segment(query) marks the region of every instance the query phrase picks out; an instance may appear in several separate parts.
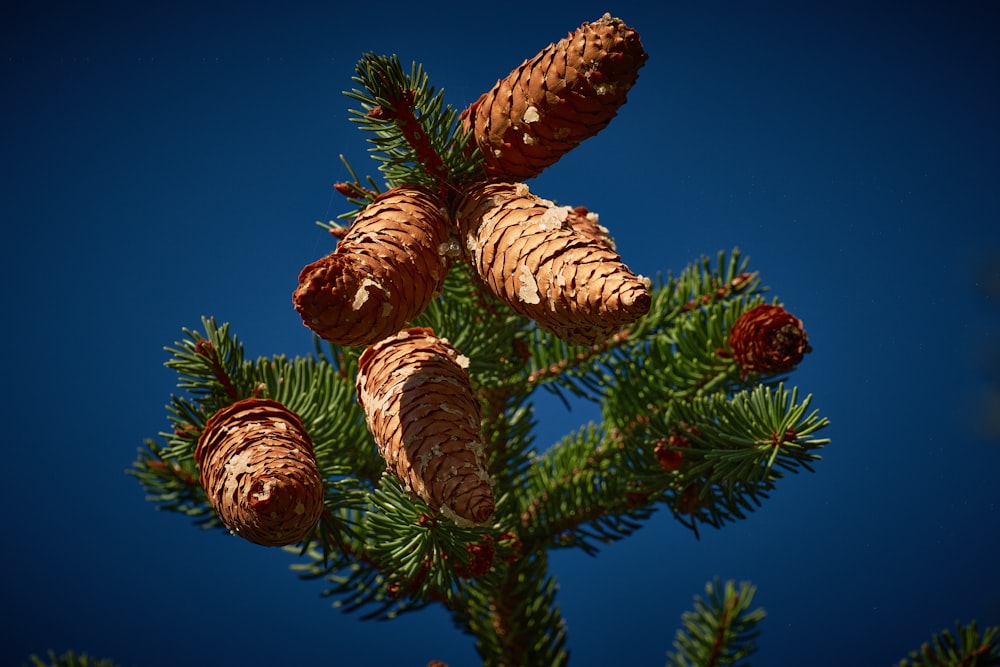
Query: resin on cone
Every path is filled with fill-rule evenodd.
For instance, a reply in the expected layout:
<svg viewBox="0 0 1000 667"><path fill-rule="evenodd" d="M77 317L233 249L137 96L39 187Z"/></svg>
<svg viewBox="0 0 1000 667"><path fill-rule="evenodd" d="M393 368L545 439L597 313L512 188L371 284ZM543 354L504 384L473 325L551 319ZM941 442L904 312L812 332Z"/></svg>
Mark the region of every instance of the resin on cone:
<svg viewBox="0 0 1000 667"><path fill-rule="evenodd" d="M606 14L600 20L585 24L558 42L550 45L522 64L465 110L462 117L465 131L472 130L474 141L481 151L487 175L495 179L520 181L534 177L580 143L606 127L626 100L626 94L638 79L638 71L647 58L637 32L618 19Z"/></svg>
<svg viewBox="0 0 1000 667"><path fill-rule="evenodd" d="M449 343L426 328L410 328L367 348L360 357L357 379L357 400L365 412L367 423L390 473L397 477L404 488L460 526L481 525L490 522L494 513L494 500L481 430L479 404L471 389L466 359Z"/></svg>
<svg viewBox="0 0 1000 667"><path fill-rule="evenodd" d="M579 232L600 243L609 250L614 251L617 249L614 241L610 235L610 230L599 223L599 214L590 211L584 207L577 207L569 210L567 218L572 227Z"/></svg>
<svg viewBox="0 0 1000 667"><path fill-rule="evenodd" d="M572 344L593 344L601 341L645 314L651 306L649 281L633 274L605 241L575 228L570 219L575 209L557 206L532 194L525 184L489 183L471 187L458 202L456 217L467 259L488 290L519 314L533 319L543 328Z"/></svg>
<svg viewBox="0 0 1000 667"><path fill-rule="evenodd" d="M306 266L300 273L298 286L293 295L293 302L305 325L330 343L348 346L367 345L395 333L406 326L423 311L440 288L447 273L449 261L445 251L448 246L449 227L440 201L426 190L415 186L400 186L392 189L378 197L360 213L333 253Z"/></svg>
<svg viewBox="0 0 1000 667"><path fill-rule="evenodd" d="M249 398L235 403L219 411L209 419L196 447L195 458L199 466L202 485L223 524L233 533L254 543L266 546L283 546L299 542L306 538L319 519L323 509L323 482L316 463L311 440L298 416L276 401L262 398Z"/></svg>

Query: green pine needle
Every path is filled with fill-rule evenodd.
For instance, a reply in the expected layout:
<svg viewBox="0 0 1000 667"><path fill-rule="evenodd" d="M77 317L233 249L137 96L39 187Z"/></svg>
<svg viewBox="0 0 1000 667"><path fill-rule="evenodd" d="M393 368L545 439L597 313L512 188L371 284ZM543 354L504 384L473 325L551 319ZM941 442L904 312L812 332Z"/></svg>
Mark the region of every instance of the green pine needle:
<svg viewBox="0 0 1000 667"><path fill-rule="evenodd" d="M590 424L565 438L534 460L527 472L524 487L516 493L527 538L556 548L577 547L591 555L596 554L601 546L619 540L637 530L654 511L644 494L634 494L637 489L626 452L609 439L596 425Z"/></svg>
<svg viewBox="0 0 1000 667"><path fill-rule="evenodd" d="M947 629L935 635L918 650L910 652L909 657L898 663L897 667L995 667L1000 664L1000 627L989 627L981 635L978 631L976 621L966 624L956 623L954 635Z"/></svg>
<svg viewBox="0 0 1000 667"><path fill-rule="evenodd" d="M756 652L755 640L759 633L757 626L767 616L763 608L751 609L757 588L744 581L737 587L733 581L728 581L722 586L717 578L705 585L706 598L695 596L693 610L682 614L682 629L678 630L673 645L675 651L668 653L667 667L719 667L739 664L749 667L749 663L739 662Z"/></svg>
<svg viewBox="0 0 1000 667"><path fill-rule="evenodd" d="M78 654L72 651L58 655L51 649L48 653L48 662L36 655L29 656L30 663L26 664L25 667L116 667L114 661L107 659L96 659L91 657L84 653Z"/></svg>
<svg viewBox="0 0 1000 667"><path fill-rule="evenodd" d="M467 150L471 134L462 133L459 111L444 103L443 91L436 91L429 83L429 78L421 65L413 63L409 71L405 71L398 57L366 54L358 63L353 81L361 87L343 93L360 104L361 109L350 109L351 121L370 134L371 152L390 187L406 184L419 184L437 188L448 186L455 187L478 175L482 169L478 151Z"/></svg>

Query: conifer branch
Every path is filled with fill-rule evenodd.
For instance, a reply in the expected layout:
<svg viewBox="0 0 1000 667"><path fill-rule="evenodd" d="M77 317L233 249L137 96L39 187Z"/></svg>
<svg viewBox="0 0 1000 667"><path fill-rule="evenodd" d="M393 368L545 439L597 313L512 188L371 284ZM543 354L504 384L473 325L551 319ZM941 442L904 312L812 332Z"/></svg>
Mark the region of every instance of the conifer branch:
<svg viewBox="0 0 1000 667"><path fill-rule="evenodd" d="M426 607L431 601L410 595L410 591L384 572L367 557L363 549L354 550L350 547L360 543L352 541L341 555L324 562L324 554L314 547L305 553L314 561L308 564L296 563L290 567L304 580L324 579L330 587L320 592L321 597L334 597L332 606L346 613L362 612L359 617L363 620L389 620L407 612L411 612Z"/></svg>
<svg viewBox="0 0 1000 667"><path fill-rule="evenodd" d="M756 591L755 587L745 582L741 583L738 590L733 581L728 581L723 585L716 579L705 586L706 598L696 596L693 610L682 614L682 629L677 632L673 645L675 650L668 654L667 667L719 667L734 665L756 652L755 639L759 633L757 626L767 614L762 608L751 609Z"/></svg>
<svg viewBox="0 0 1000 667"><path fill-rule="evenodd" d="M811 396L799 401L796 390L761 385L730 397L720 394L671 403L666 410L650 414L648 419L640 421L629 434L620 434L627 450L643 458L635 463L641 483L652 489L668 489L667 502L679 520L697 533L697 522L719 528L725 523L744 518L765 500L784 474L807 470L820 456L815 452L830 442L814 435L829 423L815 411L808 411Z"/></svg>
<svg viewBox="0 0 1000 667"><path fill-rule="evenodd" d="M203 332L184 328L183 332L187 338L164 350L172 355L164 364L178 373L178 389L183 390L188 396L172 395L168 409L174 432L163 434L168 440L167 457L184 459L193 456L194 444L208 418L219 409L239 399L259 394L259 387L244 360L244 349L237 337L229 335L229 323L218 325L213 318L202 317Z"/></svg>
<svg viewBox="0 0 1000 667"><path fill-rule="evenodd" d="M732 390L746 383L739 382L737 366L729 356L721 355L730 327L747 304L757 304L762 287L756 273L749 270L747 259L735 248L731 253L720 252L714 264L707 257L690 265L676 278L655 281L651 290L652 304L647 315L602 343L589 347L570 346L555 337L538 332L534 337L528 373L528 382L554 392L565 400L564 390L579 398L601 401L612 386L632 386L633 378L625 375L637 369L643 373L655 372L657 376L644 379L670 388L672 396L692 395L717 389ZM639 394L633 394L637 402L643 397Z"/></svg>
<svg viewBox="0 0 1000 667"><path fill-rule="evenodd" d="M431 301L422 314L414 320L413 326L430 328L461 350L470 360L470 377L477 389L511 395L524 393L520 378L526 362L525 340L531 325L526 319L501 308L493 297L484 293L465 265L457 262L449 271L439 296Z"/></svg>
<svg viewBox="0 0 1000 667"><path fill-rule="evenodd" d="M457 528L446 520L441 520L424 504L407 498L394 478L387 475L371 497L373 504L365 518L365 527L370 537L367 555L384 570L400 580L401 585L412 587L409 594L442 601L458 596L463 580L488 576L495 558L494 530L490 527ZM480 545L470 551L470 545ZM473 562L478 554L480 562Z"/></svg>
<svg viewBox="0 0 1000 667"><path fill-rule="evenodd" d="M474 587L471 592L471 613L456 614L456 622L470 630L476 636L478 652L482 658L484 667L517 667L523 665L565 666L569 659L566 625L555 599L557 588L555 580L547 574L547 560L543 552L536 552L514 560L505 568L504 575L495 586L489 589Z"/></svg>
<svg viewBox="0 0 1000 667"><path fill-rule="evenodd" d="M186 338L165 349L173 356L164 364L178 372L178 387L186 393L172 396L167 410L175 430L160 435L168 441L164 447L148 439L128 473L138 478L148 492L148 499L164 509L184 514L204 529L224 527L204 490L194 455L195 447L210 417L242 396L266 396L279 401L300 415L314 440L313 445L326 486L323 515L301 547L315 540L321 547L322 559L328 559L332 550L342 549L344 536L352 530L350 509L366 503L362 480L369 479L369 486L380 477L383 464L370 449L358 448L355 443L370 438L358 407L354 404L351 374L358 363L356 351L338 351L333 358L262 358L254 362L245 359L242 345L226 323L220 326L208 318L203 318L204 332L185 329Z"/></svg>
<svg viewBox="0 0 1000 667"><path fill-rule="evenodd" d="M77 653L73 651L69 651L57 656L55 651L50 650L47 655L48 661L36 655L30 656L30 667L116 667L116 663L110 659L97 659L92 657L85 653Z"/></svg>
<svg viewBox="0 0 1000 667"><path fill-rule="evenodd" d="M379 167L390 186L419 184L433 188L443 195L479 173L481 169L477 151L470 152L466 150L471 135L461 128L457 111L444 103L443 91L435 91L421 65L413 63L409 73L405 72L397 56L366 54L359 62L353 80L363 88L345 91L345 95L361 103L362 110L351 110L351 120L373 135L371 139L373 157L381 163Z"/></svg>
<svg viewBox="0 0 1000 667"><path fill-rule="evenodd" d="M969 624L955 623L955 634L947 630L934 634L929 641L923 644L919 650L911 651L907 658L898 663L897 667L994 667L1000 664L1000 627L989 627L980 634L976 622L972 620Z"/></svg>
<svg viewBox="0 0 1000 667"><path fill-rule="evenodd" d="M625 327L603 341L587 347L571 346L551 336L547 336L549 344L557 348L558 352L553 354L553 350L546 350L541 358L551 359L548 365L531 370L526 379L529 386L543 386L550 382L565 382L567 377L574 379L567 384L557 384L570 389L578 396L596 400L600 393L601 382L609 377L601 368L606 364L607 353L615 349L623 348L631 342L631 327ZM546 335L539 331L535 337L540 337Z"/></svg>
<svg viewBox="0 0 1000 667"><path fill-rule="evenodd" d="M510 395L498 390L483 392L483 434L490 451L490 471L500 492L505 493L520 489L527 472L535 460L533 431L537 425L534 415L533 407L525 401L524 397Z"/></svg>
<svg viewBox="0 0 1000 667"><path fill-rule="evenodd" d="M596 554L600 545L621 539L638 529L653 512L645 495L635 493L638 487L630 470L625 453L616 443L608 441L593 424L569 435L536 459L527 473L524 487L519 495L521 528L531 546L537 543L552 547L578 547L591 555Z"/></svg>
<svg viewBox="0 0 1000 667"><path fill-rule="evenodd" d="M301 578L307 580L324 579L329 586L321 595L334 598L333 607L351 613L364 610L360 618L387 620L406 612L422 608L432 601L431 596L420 593L426 581L423 558L418 557L419 565L403 570L398 570L399 562L377 558L372 548L378 541L393 536L372 531L371 513L378 510L372 493L364 493L364 501L355 507L330 507L331 514L339 519L340 524L350 526L350 531L340 532L336 550L318 539L310 542L300 554L308 558L310 562L292 564L292 569ZM406 517L412 519L417 509L387 480L384 484L400 509L406 509ZM409 555L397 554L402 559L409 559Z"/></svg>
<svg viewBox="0 0 1000 667"><path fill-rule="evenodd" d="M193 458L179 460L169 454L152 439L146 439L144 447L139 449L138 457L126 473L137 478L146 491L146 499L165 510L180 513L193 519L195 524L205 529L222 527L222 523L210 506L206 495L200 483L197 469Z"/></svg>
<svg viewBox="0 0 1000 667"><path fill-rule="evenodd" d="M378 183L369 175L365 177L365 184L362 183L354 169L342 153L339 157L351 178L351 181L341 181L334 184L335 191L342 195L352 204L353 208L342 213L337 216L338 220L352 220L357 217L364 208L375 200L383 192ZM325 222L317 221L317 225L325 229L338 239L343 238L348 228L338 224L334 221Z"/></svg>
<svg viewBox="0 0 1000 667"><path fill-rule="evenodd" d="M637 529L664 505L697 533L699 523L719 526L754 509L785 473L808 469L826 440L814 436L828 423L780 382L808 348L802 323L776 305L752 317L745 316L763 303L761 283L737 250L698 262L654 285L626 269L607 233L586 210L558 207L511 180L514 174L534 175L611 120L646 57L636 32L608 14L528 61L460 116L431 85L421 65L405 71L397 56L364 55L355 71L351 120L366 132L388 192L343 161L351 179L333 186L355 207L352 224L320 223L340 240L331 257L305 268L293 300L305 324L317 332L313 357L245 359L242 345L226 326L203 318L204 333L184 329L187 338L168 350L181 394L171 397L164 445L148 441L131 470L158 506L188 515L205 527L220 527L260 498L258 491L230 495L226 489L251 485L243 445L254 444L253 462L281 467L294 459L310 470L308 514L286 503L303 521L287 540L279 521L274 542L304 558L294 569L304 578L325 581L337 607L381 620L439 602L460 628L474 634L485 665L566 665L566 633L547 566L548 549L575 546L590 554ZM715 585L686 624L693 638L708 637L706 664L720 665L746 647L763 612L748 612L754 589ZM595 401L602 407L601 423L582 426L540 454L535 448L533 394L538 387ZM458 479L473 480L488 504L467 502L458 514ZM274 442L285 442L283 458L273 461L262 431ZM213 420L237 402L239 421ZM216 458L202 456L209 440L218 445ZM489 180L479 150L491 151Z"/></svg>

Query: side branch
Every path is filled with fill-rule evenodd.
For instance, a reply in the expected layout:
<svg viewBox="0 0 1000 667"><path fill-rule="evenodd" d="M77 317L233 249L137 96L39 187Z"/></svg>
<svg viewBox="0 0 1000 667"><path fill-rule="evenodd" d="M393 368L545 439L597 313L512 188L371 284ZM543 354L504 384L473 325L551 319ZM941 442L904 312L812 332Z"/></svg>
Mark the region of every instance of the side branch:
<svg viewBox="0 0 1000 667"><path fill-rule="evenodd" d="M739 601L739 594L735 593L731 597L727 598L723 607L718 625L716 629L716 636L706 663L704 667L716 667L721 653L724 646L726 637L729 632L732 614Z"/></svg>
<svg viewBox="0 0 1000 667"><path fill-rule="evenodd" d="M529 386L536 386L552 379L557 378L568 370L581 366L596 357L612 349L622 347L629 342L631 329L626 327L600 343L592 345L573 356L561 359L545 367L537 369L529 374L526 380Z"/></svg>
<svg viewBox="0 0 1000 667"><path fill-rule="evenodd" d="M227 395L234 401L239 400L240 396L228 373L220 360L218 352L210 340L206 339L199 339L195 345L195 353L208 360L212 367L215 378L224 388Z"/></svg>
<svg viewBox="0 0 1000 667"><path fill-rule="evenodd" d="M438 185L439 193L446 192L449 175L449 170L441 156L435 149L414 110L415 99L417 91L414 89L398 90L394 91L393 106L390 108L376 106L368 112L368 117L380 120L390 120L394 122L413 150L416 157L428 175L432 177ZM393 85L386 80L387 88Z"/></svg>

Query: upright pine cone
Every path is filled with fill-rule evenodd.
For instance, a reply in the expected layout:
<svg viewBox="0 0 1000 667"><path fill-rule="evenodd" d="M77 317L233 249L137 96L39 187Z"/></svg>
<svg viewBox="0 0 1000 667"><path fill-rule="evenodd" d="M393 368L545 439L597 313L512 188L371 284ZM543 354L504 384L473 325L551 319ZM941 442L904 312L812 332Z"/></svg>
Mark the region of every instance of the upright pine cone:
<svg viewBox="0 0 1000 667"><path fill-rule="evenodd" d="M632 273L605 241L574 227L570 219L575 213L570 207L559 207L530 193L525 184L499 183L480 184L469 189L458 202L456 217L467 259L488 289L517 313L535 320L540 325L571 344L592 344L602 340L646 313L652 304L647 282Z"/></svg>
<svg viewBox="0 0 1000 667"><path fill-rule="evenodd" d="M761 304L743 313L732 327L728 341L732 354L745 376L752 373L777 374L790 372L800 363L805 353L811 351L802 321L792 315L780 306Z"/></svg>
<svg viewBox="0 0 1000 667"><path fill-rule="evenodd" d="M461 526L489 523L494 513L494 500L481 431L479 405L472 391L466 366L468 362L455 348L426 328L410 328L368 347L360 357L357 379L357 400L365 412L368 426L389 471L400 480L404 488Z"/></svg>
<svg viewBox="0 0 1000 667"><path fill-rule="evenodd" d="M427 190L414 186L399 186L381 195L361 212L333 253L305 267L300 273L298 286L293 295L293 302L305 325L330 342L346 346L367 345L399 331L423 311L440 287L447 273L449 259L443 252L449 237L449 227L440 201Z"/></svg>
<svg viewBox="0 0 1000 667"><path fill-rule="evenodd" d="M323 483L315 459L311 440L298 416L276 401L263 398L249 398L237 402L219 411L209 419L196 447L195 458L199 466L202 485L223 524L235 534L257 544L268 546L284 546L304 540L319 519L323 509Z"/></svg>
<svg viewBox="0 0 1000 667"><path fill-rule="evenodd" d="M521 181L536 176L570 150L608 125L626 99L626 94L638 79L638 71L647 58L637 32L609 13L600 19L584 25L557 43L549 45L533 58L525 61L464 111L462 118L465 131L472 129L475 141L482 153L487 174L494 179Z"/></svg>

